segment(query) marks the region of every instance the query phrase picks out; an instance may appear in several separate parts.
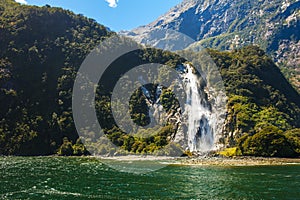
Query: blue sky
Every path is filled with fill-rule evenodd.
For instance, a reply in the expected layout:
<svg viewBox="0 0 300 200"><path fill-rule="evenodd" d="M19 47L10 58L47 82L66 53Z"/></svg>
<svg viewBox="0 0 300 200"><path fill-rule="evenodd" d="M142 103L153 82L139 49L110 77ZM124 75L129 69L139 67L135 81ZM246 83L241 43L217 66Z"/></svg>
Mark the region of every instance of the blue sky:
<svg viewBox="0 0 300 200"><path fill-rule="evenodd" d="M115 31L126 30L130 30L138 26L147 24L153 21L166 12L171 8L181 2L183 0L15 0L32 5L36 5L41 6L48 4L52 6L61 7L71 10L78 14L82 14L93 19Z"/></svg>

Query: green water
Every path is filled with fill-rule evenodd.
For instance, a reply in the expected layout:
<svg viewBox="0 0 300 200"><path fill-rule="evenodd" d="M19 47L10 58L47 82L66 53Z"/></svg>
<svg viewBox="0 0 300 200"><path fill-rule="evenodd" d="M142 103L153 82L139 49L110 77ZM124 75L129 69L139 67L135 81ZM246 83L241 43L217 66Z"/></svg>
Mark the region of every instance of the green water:
<svg viewBox="0 0 300 200"><path fill-rule="evenodd" d="M112 169L102 164L99 160L92 158L73 158L51 157L30 157L26 158L16 157L0 157L0 199L300 199L300 166L274 166L252 167L225 167L181 166L169 166L154 172L142 175L123 173Z"/></svg>

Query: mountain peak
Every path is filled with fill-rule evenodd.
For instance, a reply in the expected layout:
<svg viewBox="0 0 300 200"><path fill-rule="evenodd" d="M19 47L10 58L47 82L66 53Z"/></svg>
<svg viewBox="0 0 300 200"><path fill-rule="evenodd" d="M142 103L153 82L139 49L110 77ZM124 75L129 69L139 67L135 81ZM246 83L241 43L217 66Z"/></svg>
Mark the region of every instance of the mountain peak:
<svg viewBox="0 0 300 200"><path fill-rule="evenodd" d="M221 50L227 50L239 48L243 46L254 44L258 45L270 55L272 56L274 60L281 65L287 65L298 78L292 78L297 80L300 76L300 72L293 70L299 68L299 62L295 59L300 56L300 51L298 47L300 44L299 40L300 36L299 28L300 22L300 1L296 0L265 0L253 1L245 0L239 1L235 0L231 1L227 0L184 0L182 3L176 6L153 22L147 25L139 27L131 31L122 33L132 38L138 42L161 48L170 47L170 38L181 38L177 36L179 33L190 38L190 43L196 49L202 47L215 48ZM172 30L175 36L168 31L165 30ZM170 50L178 50L178 48L174 48ZM285 62L290 59L289 63Z"/></svg>

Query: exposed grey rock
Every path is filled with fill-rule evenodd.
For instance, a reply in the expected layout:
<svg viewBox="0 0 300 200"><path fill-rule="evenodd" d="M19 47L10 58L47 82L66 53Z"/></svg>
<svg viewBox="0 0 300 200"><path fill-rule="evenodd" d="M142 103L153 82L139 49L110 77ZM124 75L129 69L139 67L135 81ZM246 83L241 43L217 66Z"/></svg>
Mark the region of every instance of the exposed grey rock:
<svg viewBox="0 0 300 200"><path fill-rule="evenodd" d="M288 68L288 72L293 73L291 79L299 76L299 65L298 57L299 59L299 46L298 46L300 35L300 0L259 0L255 1L243 0L184 0L182 3L176 6L153 22L147 25L139 27L131 31L121 33L132 38L138 42L160 48L171 50L176 50L183 49L190 45L190 48L197 50L203 47L215 48L221 50L228 50L238 48L251 44L256 44L269 53L274 59L274 61L279 61L283 64L283 59L289 58ZM295 83L299 90L300 92L300 86ZM282 48L284 44L289 48Z"/></svg>

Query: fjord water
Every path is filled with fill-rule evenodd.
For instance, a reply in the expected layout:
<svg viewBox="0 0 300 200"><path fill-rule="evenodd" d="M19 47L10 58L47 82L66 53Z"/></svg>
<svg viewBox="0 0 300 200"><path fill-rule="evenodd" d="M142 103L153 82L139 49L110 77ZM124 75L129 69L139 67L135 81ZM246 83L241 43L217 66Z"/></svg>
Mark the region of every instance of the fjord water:
<svg viewBox="0 0 300 200"><path fill-rule="evenodd" d="M0 160L1 171L0 172L0 199L129 199L237 199L300 199L300 166L295 165L285 166L236 167L196 166L187 166L171 165L157 171L142 175L123 173L112 169L104 165L98 159L92 158L48 157L2 157Z"/></svg>

